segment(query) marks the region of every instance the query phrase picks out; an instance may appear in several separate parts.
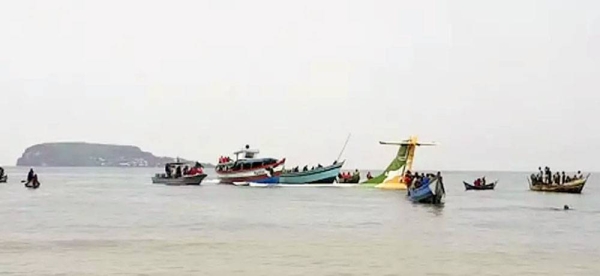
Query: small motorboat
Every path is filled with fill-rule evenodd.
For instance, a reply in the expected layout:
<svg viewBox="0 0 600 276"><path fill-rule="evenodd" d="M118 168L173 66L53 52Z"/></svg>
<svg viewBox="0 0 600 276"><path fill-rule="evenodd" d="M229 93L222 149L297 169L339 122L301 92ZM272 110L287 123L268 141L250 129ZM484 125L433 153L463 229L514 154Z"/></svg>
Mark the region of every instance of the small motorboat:
<svg viewBox="0 0 600 276"><path fill-rule="evenodd" d="M464 184L466 190L494 190L496 185L497 185L498 181L495 181L495 182L483 185L476 186L463 181L463 185Z"/></svg>
<svg viewBox="0 0 600 276"><path fill-rule="evenodd" d="M580 194L582 191L590 175L588 173L587 177L575 180L567 183L561 184L549 184L533 182L530 178L529 180L530 191L550 192L563 193L571 193Z"/></svg>
<svg viewBox="0 0 600 276"><path fill-rule="evenodd" d="M152 179L153 184L163 184L171 186L197 185L201 185L202 181L208 176L202 170L202 165L199 163L184 163L177 161L179 162L175 162L166 164L165 168L168 173L156 174ZM187 174L183 174L182 168L186 166L192 167ZM173 170L176 173L172 173Z"/></svg>

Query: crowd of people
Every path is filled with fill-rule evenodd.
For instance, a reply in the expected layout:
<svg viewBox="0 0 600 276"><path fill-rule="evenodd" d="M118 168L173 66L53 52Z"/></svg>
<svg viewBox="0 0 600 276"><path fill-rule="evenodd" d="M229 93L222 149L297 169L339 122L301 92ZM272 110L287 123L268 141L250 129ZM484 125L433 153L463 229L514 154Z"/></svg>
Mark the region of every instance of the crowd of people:
<svg viewBox="0 0 600 276"><path fill-rule="evenodd" d="M218 163L220 164L227 163L231 162L233 160L230 157L226 156L221 156L219 159Z"/></svg>
<svg viewBox="0 0 600 276"><path fill-rule="evenodd" d="M169 164L165 165L165 169L166 177L169 178L179 178L183 176L192 176L200 174L203 174L203 167L201 163L196 162L194 166L190 168L188 165L183 166L183 167L179 165L177 166L172 166Z"/></svg>
<svg viewBox="0 0 600 276"><path fill-rule="evenodd" d="M579 170L574 176L567 175L564 171L560 172L556 172L553 174L551 169L547 166L542 170L541 166L538 169L538 174L531 174L531 179L534 184L542 184L553 185L551 184L561 185L584 178L583 174Z"/></svg>
<svg viewBox="0 0 600 276"><path fill-rule="evenodd" d="M407 188L419 188L423 186L431 184L434 181L442 178L440 172L438 172L436 176L436 174L428 173L427 174L423 173L419 174L420 173L416 172L414 174L409 171L407 171L404 177L404 182L407 186Z"/></svg>
<svg viewBox="0 0 600 276"><path fill-rule="evenodd" d="M304 166L301 171L300 169L299 166L297 166L289 170L286 171L289 173L296 173L302 171L302 172L306 172L311 171L317 169L323 168L324 167L320 164L316 165L318 166L313 166L309 169L308 165Z"/></svg>
<svg viewBox="0 0 600 276"><path fill-rule="evenodd" d="M352 182L357 183L359 182L361 177L359 172L358 169L353 172L354 173L348 172L343 172L338 175L338 183L348 183Z"/></svg>

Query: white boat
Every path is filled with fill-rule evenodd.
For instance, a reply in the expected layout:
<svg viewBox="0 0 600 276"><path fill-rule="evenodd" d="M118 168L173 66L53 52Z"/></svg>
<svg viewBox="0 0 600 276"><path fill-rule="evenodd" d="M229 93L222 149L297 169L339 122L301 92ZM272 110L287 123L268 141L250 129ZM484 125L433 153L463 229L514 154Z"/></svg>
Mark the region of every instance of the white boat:
<svg viewBox="0 0 600 276"><path fill-rule="evenodd" d="M251 149L247 144L246 147L239 151L235 152L235 160L231 160L226 162L219 162L215 169L221 184L232 184L248 182L263 183L278 183L285 164L285 158L279 160L272 158L257 158L259 151Z"/></svg>

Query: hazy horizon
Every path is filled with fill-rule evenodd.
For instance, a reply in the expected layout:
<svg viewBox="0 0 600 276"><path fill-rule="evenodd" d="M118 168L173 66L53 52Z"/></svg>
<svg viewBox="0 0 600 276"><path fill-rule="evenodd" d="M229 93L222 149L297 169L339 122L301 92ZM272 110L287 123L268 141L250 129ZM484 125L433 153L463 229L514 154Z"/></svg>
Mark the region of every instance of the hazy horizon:
<svg viewBox="0 0 600 276"><path fill-rule="evenodd" d="M328 163L336 159L348 134L353 133L342 159L348 160L347 168L385 168L398 148L378 145L379 140L402 140L413 134L425 141L438 141L440 146L418 148L415 168L450 170L534 171L543 164L561 170L600 171L594 159L600 155L600 126L593 120L599 116L600 93L600 1L508 0L497 2L469 0L451 1L250 1L88 1L39 1L25 0L0 2L0 114L2 127L0 165L13 166L26 148L38 143L76 141L137 146L158 156L178 156L213 163L222 155L229 155L246 144L261 150L262 157L288 158L288 165Z"/></svg>

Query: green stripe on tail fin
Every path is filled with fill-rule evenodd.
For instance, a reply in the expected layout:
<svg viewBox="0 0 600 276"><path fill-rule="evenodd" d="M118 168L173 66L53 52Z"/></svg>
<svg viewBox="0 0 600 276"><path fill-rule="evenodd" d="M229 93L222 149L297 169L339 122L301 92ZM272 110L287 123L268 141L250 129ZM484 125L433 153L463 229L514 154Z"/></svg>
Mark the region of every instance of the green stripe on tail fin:
<svg viewBox="0 0 600 276"><path fill-rule="evenodd" d="M388 176L390 172L397 172L400 170L401 174L403 169L406 165L407 159L409 151L409 145L402 145L398 151L396 156L384 172L378 176L371 179L361 184L380 184L384 182Z"/></svg>

